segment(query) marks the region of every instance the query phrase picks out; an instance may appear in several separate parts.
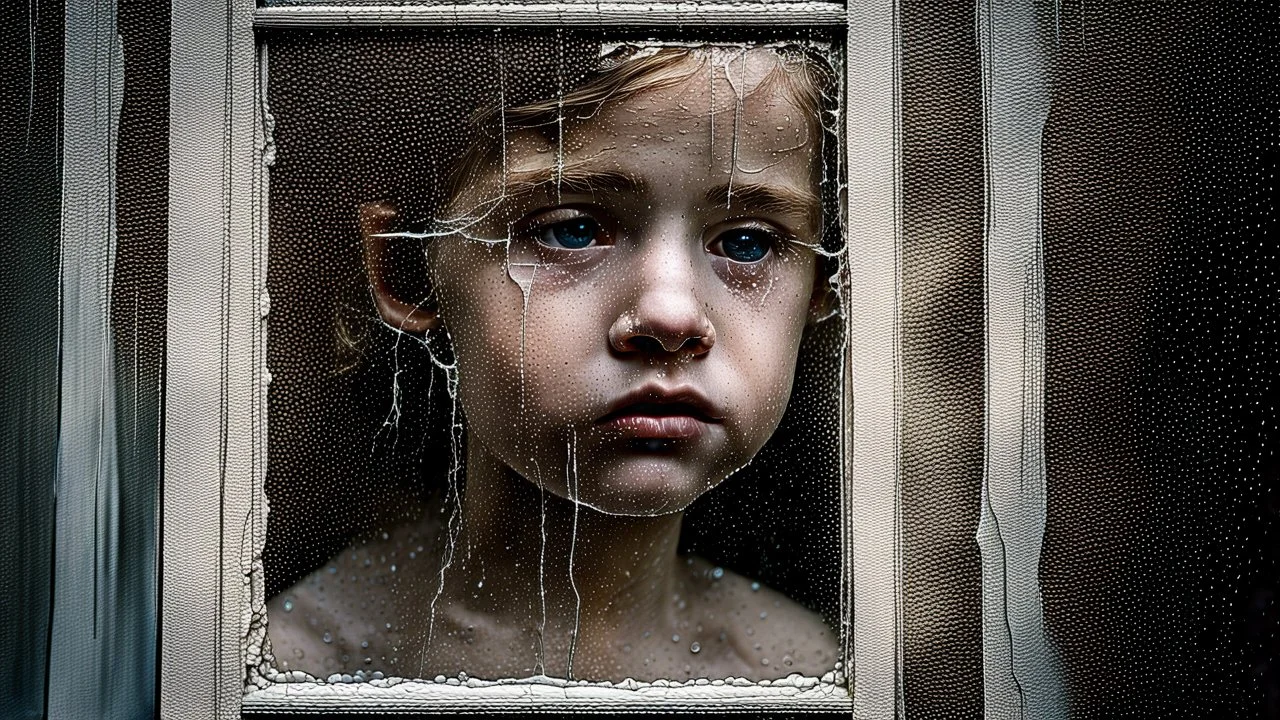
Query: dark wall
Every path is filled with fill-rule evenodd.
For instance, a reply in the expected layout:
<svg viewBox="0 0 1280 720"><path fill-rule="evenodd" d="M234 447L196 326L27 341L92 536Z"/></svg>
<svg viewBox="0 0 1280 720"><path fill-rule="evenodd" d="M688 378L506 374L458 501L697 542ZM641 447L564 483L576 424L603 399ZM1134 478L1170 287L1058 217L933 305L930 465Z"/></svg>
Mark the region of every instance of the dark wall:
<svg viewBox="0 0 1280 720"><path fill-rule="evenodd" d="M61 101L63 42L63 3L51 2L39 5L11 3L0 6L0 173L0 315L4 318L4 341L0 342L0 578L0 607L7 609L0 628L0 703L13 717L36 718L43 716L54 526L54 484L59 412L59 298L58 275L61 189Z"/></svg>
<svg viewBox="0 0 1280 720"><path fill-rule="evenodd" d="M132 657L103 669L104 683L119 700L110 704L123 717L133 705L152 713L156 707L160 629L158 625L161 567L164 386L167 317L170 3L160 0L118 0L118 27L123 45L124 92L119 123L116 175L117 248L109 316L115 345L116 419L121 511L117 520L120 546L127 549L117 561L116 577L111 579L121 596L155 593L156 600L148 605L129 605L114 620L131 639L126 654Z"/></svg>
<svg viewBox="0 0 1280 720"><path fill-rule="evenodd" d="M984 459L983 170L981 91L973 3L926 2L901 5L901 69L903 246L901 259L903 415L901 488L904 613L903 693L908 718L981 717L983 700L980 554L976 542Z"/></svg>
<svg viewBox="0 0 1280 720"><path fill-rule="evenodd" d="M0 356L3 390L0 399L0 572L0 607L6 608L0 631L0 716L43 718L50 688L73 679L49 677L53 585L58 559L55 555L56 476L62 391L59 356L62 313L60 298L64 7L62 2L8 3L0 11L3 114L0 118L0 229L0 314L6 321ZM117 161L114 190L117 232L111 312L119 435L114 439L119 467L119 514L111 520L122 556L113 558L101 592L152 596L158 580L157 520L162 444L161 429L167 252L169 5L149 0L121 0L117 17L124 58L124 94L115 149ZM155 691L155 597L148 603L130 603L102 623L128 651L115 663L98 668L103 686L112 689L89 714L149 714Z"/></svg>
<svg viewBox="0 0 1280 720"><path fill-rule="evenodd" d="M1046 628L1061 653L1074 717L1272 717L1276 716L1275 496L1277 264L1273 232L1276 125L1274 37L1277 10L1258 3L1107 5L1071 3L1061 17L1061 52L1045 142L1044 217L1047 308L1046 434L1049 511L1041 569Z"/></svg>
<svg viewBox="0 0 1280 720"><path fill-rule="evenodd" d="M1047 632L1060 657L1072 717L1276 717L1280 712L1276 670L1280 617L1276 610L1277 432L1277 269L1275 191L1277 129L1275 35L1278 11L1264 3L1065 3L1058 6L1051 112L1043 136L1043 220L1046 279L1046 432L1048 515L1040 572ZM982 716L981 577L976 536L982 475L983 273L981 87L972 3L923 2L902 5L903 245L902 265L904 412L903 438L904 696L908 717L954 718Z"/></svg>

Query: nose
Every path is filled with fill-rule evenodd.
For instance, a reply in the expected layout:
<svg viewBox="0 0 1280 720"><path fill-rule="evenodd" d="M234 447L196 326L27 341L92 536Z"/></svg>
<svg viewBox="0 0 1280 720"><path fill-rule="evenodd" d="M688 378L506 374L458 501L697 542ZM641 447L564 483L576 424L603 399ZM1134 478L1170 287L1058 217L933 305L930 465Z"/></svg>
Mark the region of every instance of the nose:
<svg viewBox="0 0 1280 720"><path fill-rule="evenodd" d="M620 353L706 355L716 343L716 331L696 291L696 284L690 270L692 263L682 252L668 250L649 253L639 279L642 283L633 306L619 314L608 331L611 348Z"/></svg>

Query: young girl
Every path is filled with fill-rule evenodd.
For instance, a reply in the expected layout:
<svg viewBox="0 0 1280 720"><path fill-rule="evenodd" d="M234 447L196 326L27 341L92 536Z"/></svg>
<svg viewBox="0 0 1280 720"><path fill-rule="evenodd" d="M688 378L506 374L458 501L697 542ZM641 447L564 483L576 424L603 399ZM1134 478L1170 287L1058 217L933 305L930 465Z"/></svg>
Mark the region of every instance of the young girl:
<svg viewBox="0 0 1280 720"><path fill-rule="evenodd" d="M366 264L378 314L389 327L429 346L461 408L453 423L460 434L465 417L465 491L452 495L456 510L446 523L420 517L358 542L269 603L270 639L277 666L322 676L359 670L408 677L564 677L596 680L811 676L831 671L837 659L837 636L817 615L779 593L676 549L686 506L752 460L773 434L789 402L802 334L835 308L830 246L839 233L830 192L823 192L825 153L833 151L819 117L835 82L826 64L793 46L620 47L604 54L599 73L575 90L479 119L476 139L458 166L440 221L424 233L425 293L404 292L392 266L393 248L407 240L389 203L361 207Z"/></svg>

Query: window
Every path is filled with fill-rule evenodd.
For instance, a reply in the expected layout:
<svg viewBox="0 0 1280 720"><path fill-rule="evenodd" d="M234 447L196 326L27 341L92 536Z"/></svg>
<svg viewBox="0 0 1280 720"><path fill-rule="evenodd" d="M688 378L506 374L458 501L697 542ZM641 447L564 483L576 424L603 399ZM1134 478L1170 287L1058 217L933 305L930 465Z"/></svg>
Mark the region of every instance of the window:
<svg viewBox="0 0 1280 720"><path fill-rule="evenodd" d="M221 159L192 157L192 171L220 168L226 231L217 247L196 229L184 267L220 267L206 282L230 283L219 307L195 302L195 277L170 286L213 318L228 356L214 383L183 382L184 372L208 370L203 359L170 362L170 393L193 392L212 412L171 419L191 507L221 498L222 517L197 534L185 526L179 565L222 557L221 585L198 592L203 630L177 635L161 660L214 671L213 697L162 695L164 702L265 711L352 702L407 709L478 703L515 709L537 705L714 707L738 697L745 707L848 709L851 615L861 627L864 679L893 668L895 567L867 566L867 601L889 611L854 613L847 550L859 530L888 548L896 542L891 484L875 483L878 455L849 453L849 443L892 445L893 423L849 427L849 363L868 359L867 411L892 413L894 351L893 293L892 14L866 15L865 27L849 29L842 6L822 3L706 4L683 6L267 6L180 20L193 31L175 42L175 57L201 57L219 43L231 48L225 68L196 63L176 70L172 86L200 93L222 86L229 133ZM618 573L636 550L661 550L674 618L601 626L598 586L578 586L604 565ZM862 263L847 267L842 218L847 156L882 194L858 197ZM175 168L175 208L191 218L215 210L198 196L215 180ZM484 601L525 607L520 621L492 612L518 639L463 622L461 613ZM584 334L632 378L627 385L590 378L598 358L565 349ZM860 141L851 145L840 99L854 90L881 110L854 122ZM366 501L386 497L391 505L424 507L438 538ZM482 447L523 480L486 491ZM849 52L876 56L882 74L842 77ZM478 306L468 298L487 286L487 267L510 286ZM521 510L484 527L486 497ZM678 211L693 246L662 244ZM665 524L664 535L618 545L618 536ZM575 301L590 309L580 327L564 326ZM618 150L611 136L630 123L632 145ZM658 470L647 475L609 467L623 461ZM683 365L708 368L675 385ZM398 601L415 611L365 612ZM841 297L850 281L864 282L858 298ZM683 534L669 511L689 508ZM196 600L180 580L164 591ZM849 45L849 31L880 43ZM777 504L779 489L806 500ZM165 578L198 578L177 566ZM522 535L493 540L522 522ZM559 364L584 364L576 378ZM695 467L683 481L670 468Z"/></svg>

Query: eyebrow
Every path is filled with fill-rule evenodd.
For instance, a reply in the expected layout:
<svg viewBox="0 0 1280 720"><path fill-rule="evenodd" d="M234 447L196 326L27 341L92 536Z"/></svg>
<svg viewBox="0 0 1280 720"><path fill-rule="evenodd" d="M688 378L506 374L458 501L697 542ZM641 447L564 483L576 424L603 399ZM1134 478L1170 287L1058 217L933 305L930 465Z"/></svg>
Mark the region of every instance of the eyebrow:
<svg viewBox="0 0 1280 720"><path fill-rule="evenodd" d="M709 188L705 194L705 200L712 205L732 209L733 203L740 203L755 212L783 214L803 218L816 228L821 224L821 202L816 194L786 186L751 183L731 185L727 183Z"/></svg>
<svg viewBox="0 0 1280 720"><path fill-rule="evenodd" d="M802 218L815 228L821 225L821 202L816 194L786 186L760 183L729 184L725 183L708 189L704 194L704 200L711 205L732 209L733 203L740 203L754 212L782 214ZM513 171L508 174L508 182L516 192L532 191L546 185L555 184L558 172L561 192L588 194L599 192L634 193L645 192L646 185L643 179L621 171L609 169L592 169L571 165L558 168L552 165L525 170Z"/></svg>
<svg viewBox="0 0 1280 720"><path fill-rule="evenodd" d="M544 185L553 185L558 180L561 192L588 194L599 192L637 193L645 190L645 184L641 179L621 171L608 169L595 170L569 165L558 168L553 165L526 170L516 171L508 173L508 184L516 186L517 191L530 191Z"/></svg>

